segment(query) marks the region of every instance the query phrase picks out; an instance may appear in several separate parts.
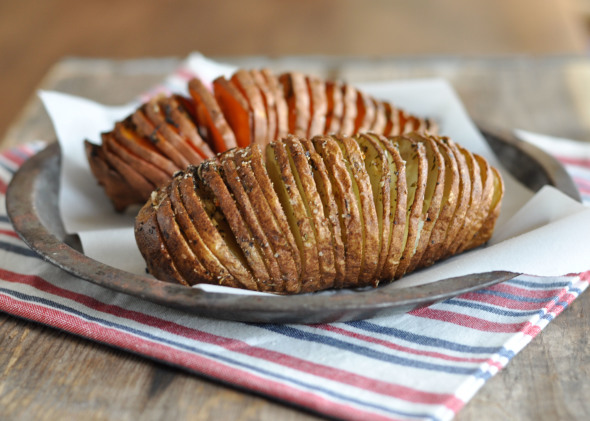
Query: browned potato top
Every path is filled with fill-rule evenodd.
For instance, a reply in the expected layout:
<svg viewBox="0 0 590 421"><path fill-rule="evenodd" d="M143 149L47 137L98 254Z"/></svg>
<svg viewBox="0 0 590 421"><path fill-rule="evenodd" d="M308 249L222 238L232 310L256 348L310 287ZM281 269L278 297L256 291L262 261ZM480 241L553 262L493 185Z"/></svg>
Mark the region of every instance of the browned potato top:
<svg viewBox="0 0 590 421"><path fill-rule="evenodd" d="M206 283L287 294L312 292L335 288L375 286L395 279L450 255L481 245L491 237L500 209L504 188L500 175L485 159L442 137L411 132L404 135L387 137L374 133L362 133L354 136L322 135L306 138L289 135L268 144L262 152L259 144L233 149L203 163L178 172L170 184L155 191L139 213L136 224L137 243L151 273L161 280L189 285Z"/></svg>

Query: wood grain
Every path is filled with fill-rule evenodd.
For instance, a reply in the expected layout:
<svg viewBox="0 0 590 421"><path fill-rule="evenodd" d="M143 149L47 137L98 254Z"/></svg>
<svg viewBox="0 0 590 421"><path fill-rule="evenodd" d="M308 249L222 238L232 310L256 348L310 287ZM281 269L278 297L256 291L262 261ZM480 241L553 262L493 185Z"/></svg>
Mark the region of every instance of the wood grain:
<svg viewBox="0 0 590 421"><path fill-rule="evenodd" d="M584 22L568 0L503 0L480 2L468 0L439 1L365 0L361 2L353 0L250 0L234 1L176 0L169 2L154 0L139 0L87 2L72 0L20 1L0 1L0 138L25 103L34 93L37 83L53 64L67 56L125 58L175 56L181 57L196 49L213 56L259 55L266 56L289 55L333 55L372 57L388 57L431 54L444 55L568 54L584 52L586 47Z"/></svg>
<svg viewBox="0 0 590 421"><path fill-rule="evenodd" d="M195 375L0 313L0 418L10 420L83 418L93 420L177 419L300 420L317 419L314 414L231 388ZM229 58L234 64L245 66L267 65L277 70L294 68L324 76L341 77L351 81L440 76L450 81L457 90L469 113L476 119L505 128L517 127L568 137L590 140L589 128L580 122L578 115L590 112L571 92L570 69L590 69L590 60L576 57L546 58L519 57L511 59L453 58L387 59L360 60L284 57L273 59ZM558 317L501 372L489 381L458 415L459 420L535 419L542 420L568 419L583 420L590 418L590 381L590 357L587 320L590 314L590 295L586 292ZM42 87L81 95L107 103L122 103L152 85L178 64L175 59L118 61L70 59L57 64L42 82ZM39 102L35 99L27 104L19 120L13 125L4 141L5 146L40 138L48 139L53 136L52 128Z"/></svg>

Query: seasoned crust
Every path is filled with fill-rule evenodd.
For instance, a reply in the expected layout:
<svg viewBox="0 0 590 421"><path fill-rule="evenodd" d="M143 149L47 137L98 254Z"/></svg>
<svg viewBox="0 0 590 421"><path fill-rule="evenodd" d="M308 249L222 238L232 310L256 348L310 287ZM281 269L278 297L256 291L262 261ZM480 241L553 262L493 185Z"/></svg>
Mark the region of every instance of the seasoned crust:
<svg viewBox="0 0 590 421"><path fill-rule="evenodd" d="M468 152L448 139L411 133L388 138L372 133L352 137L342 135L316 136L311 139L290 136L267 145L265 163L258 146L228 151L212 160L177 174L171 184L156 191L140 213L136 227L138 243L152 273L167 280L190 284L204 282L287 294L346 287L361 287L390 281L451 253L446 247L459 250L478 246L489 239L500 209L504 185L498 172L482 158Z"/></svg>

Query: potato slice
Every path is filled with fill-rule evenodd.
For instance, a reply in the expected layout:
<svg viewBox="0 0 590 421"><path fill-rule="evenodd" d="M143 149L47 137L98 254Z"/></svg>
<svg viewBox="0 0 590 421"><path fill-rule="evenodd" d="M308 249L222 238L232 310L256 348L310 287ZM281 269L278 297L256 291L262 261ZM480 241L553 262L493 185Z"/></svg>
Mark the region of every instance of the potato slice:
<svg viewBox="0 0 590 421"><path fill-rule="evenodd" d="M248 262L232 233L227 221L221 211L196 175L196 167L189 167L185 175L176 177L175 181L182 204L192 224L192 230L188 223L184 225L185 234L196 240L197 236L192 234L193 230L198 233L204 244L218 260L229 272L240 286L248 289L259 290L258 286L250 271ZM173 193L172 200L177 200Z"/></svg>
<svg viewBox="0 0 590 421"><path fill-rule="evenodd" d="M173 213L170 219L173 217L189 248L198 263L193 270L193 276L197 276L203 279L211 278L210 283L232 287L239 287L240 283L236 280L226 267L221 263L205 242L199 231L197 231L183 202L179 187L183 179L187 178L186 173L180 173L175 178L171 184L168 193L171 206ZM190 284L190 276L185 275ZM205 272L201 274L201 267ZM180 257L185 258L184 254ZM190 256L189 252L186 256Z"/></svg>
<svg viewBox="0 0 590 421"><path fill-rule="evenodd" d="M267 133L268 125L266 112L264 102L261 91L256 85L249 71L242 69L240 69L232 75L231 80L238 88L242 92L248 103L252 125L252 142L262 145L266 145L268 142Z"/></svg>
<svg viewBox="0 0 590 421"><path fill-rule="evenodd" d="M311 116L309 126L306 137L312 137L316 135L323 134L324 132L327 110L327 101L325 87L325 83L317 77L309 76L306 79L308 86L310 101L310 114Z"/></svg>
<svg viewBox="0 0 590 421"><path fill-rule="evenodd" d="M469 174L471 182L471 191L469 203L463 226L452 245L451 250L451 254L456 254L463 243L475 235L477 227L477 221L482 200L482 194L483 190L482 185L482 179L479 166L473 154L463 147L457 144L458 149L465 158L469 170Z"/></svg>
<svg viewBox="0 0 590 421"><path fill-rule="evenodd" d="M399 115L396 108L390 103L381 101L382 105L384 106L386 122L385 127L383 130L383 134L386 136L396 136L401 134L399 122Z"/></svg>
<svg viewBox="0 0 590 421"><path fill-rule="evenodd" d="M374 105L370 96L359 90L357 90L356 99L356 104L357 112L355 122L354 133L357 133L367 131L371 129L373 122L375 118L375 110Z"/></svg>
<svg viewBox="0 0 590 421"><path fill-rule="evenodd" d="M149 162L137 156L128 150L117 141L113 132L102 134L102 143L104 148L116 155L153 185L152 191L156 187L161 187L168 183L170 179L169 175Z"/></svg>
<svg viewBox="0 0 590 421"><path fill-rule="evenodd" d="M267 123L267 143L277 139L277 115L275 95L269 84L263 74L258 70L251 70L250 74L255 84L262 94L262 98L264 103Z"/></svg>
<svg viewBox="0 0 590 421"><path fill-rule="evenodd" d="M363 244L362 240L363 232L361 221L360 211L354 191L352 178L345 162L344 156L337 142L331 136L317 136L311 139L315 149L323 159L333 191L333 200L337 204L343 243L345 248L345 259L346 275L341 286L346 287L357 286L360 272L363 254Z"/></svg>
<svg viewBox="0 0 590 421"><path fill-rule="evenodd" d="M502 178L500 174L496 168L492 167L491 168L493 179L493 197L489 212L481 228L468 246L468 248L474 248L488 241L492 236L495 224L500 214L501 204L504 193L504 186Z"/></svg>
<svg viewBox="0 0 590 421"><path fill-rule="evenodd" d="M321 289L327 289L333 287L336 274L332 237L328 220L324 214L324 208L316 186L311 167L307 159L305 151L301 144L300 140L292 136L288 136L281 141L286 147L288 152L292 172L301 196L303 198L307 217L312 224L318 251L318 258L320 269Z"/></svg>
<svg viewBox="0 0 590 421"><path fill-rule="evenodd" d="M234 155L234 159L238 175L245 191L248 195L250 202L257 217L260 221L278 264L281 274L280 278L281 282L277 282L276 291L281 292L290 292L289 287L290 280L295 280L299 279L299 274L297 266L293 258L293 253L298 253L298 250L292 250L289 243L280 226L254 174L251 164L251 151L249 148L237 151Z"/></svg>
<svg viewBox="0 0 590 421"><path fill-rule="evenodd" d="M111 168L113 168L126 182L128 184L132 186L137 190L138 194L145 198L149 197L156 186L153 184L134 168L128 164L116 154L108 147L108 134L102 135L105 146L102 149L105 160Z"/></svg>
<svg viewBox="0 0 590 421"><path fill-rule="evenodd" d="M457 163L460 182L459 192L457 200L457 206L451 222L448 227L444 238L444 245L439 249L439 253L435 259L436 260L449 257L465 223L465 219L470 205L472 184L470 172L465 155L460 150L456 143L449 139L445 139L446 143L452 151Z"/></svg>
<svg viewBox="0 0 590 421"><path fill-rule="evenodd" d="M107 163L106 157L103 148L86 140L84 143L85 151L91 171L94 176L103 187L107 196L109 197L116 211L123 211L129 206L147 200L136 188L127 183L127 181Z"/></svg>
<svg viewBox="0 0 590 421"><path fill-rule="evenodd" d="M176 221L175 214L171 204L170 198L168 195L154 210L160 230L163 234L161 238L165 246L176 269L188 285L193 285L199 283L215 283L215 279L219 276L221 285L227 275L224 267L215 267L216 271L208 271L201 263L189 245Z"/></svg>
<svg viewBox="0 0 590 421"><path fill-rule="evenodd" d="M246 147L253 141L253 130L251 126L250 112L248 102L240 90L231 82L222 76L217 78L213 82L213 89L216 100L236 138L237 145L240 147Z"/></svg>
<svg viewBox="0 0 590 421"><path fill-rule="evenodd" d="M327 81L325 84L327 104L326 121L324 132L325 134L339 133L343 116L343 109L344 105L343 100L343 94L342 85L338 82Z"/></svg>
<svg viewBox="0 0 590 421"><path fill-rule="evenodd" d="M334 257L335 276L333 284L335 288L341 288L343 284L346 274L345 250L340 223L338 204L335 203L333 190L325 164L321 157L316 151L311 140L304 138L300 138L301 143L305 151L305 155L309 161L316 187L324 209L324 216L327 220L332 239L331 244Z"/></svg>
<svg viewBox="0 0 590 421"><path fill-rule="evenodd" d="M234 201L256 244L263 259L270 278L269 287L274 291L283 289L281 272L273 249L266 234L265 227L266 219L271 215L257 214L242 184L234 159L236 150L235 149L226 153L220 161L220 172L233 197Z"/></svg>
<svg viewBox="0 0 590 421"><path fill-rule="evenodd" d="M278 77L273 74L270 70L266 69L260 70L273 93L276 107L277 123L277 130L273 140L283 137L289 132L289 113L287 104L284 95L282 86L280 85Z"/></svg>
<svg viewBox="0 0 590 421"><path fill-rule="evenodd" d="M459 253L468 249L470 245L477 243L476 239L477 235L484 223L491 210L494 197L494 176L492 172L491 167L487 161L481 156L474 153L473 155L479 168L482 184L482 192L477 214L476 213L475 223L471 233L462 243L458 251Z"/></svg>
<svg viewBox="0 0 590 421"><path fill-rule="evenodd" d="M179 168L185 168L192 163L170 142L162 134L152 123L147 117L144 110L145 106L133 112L132 119L136 126L138 134L149 140L162 154L167 157Z"/></svg>
<svg viewBox="0 0 590 421"><path fill-rule="evenodd" d="M385 105L382 101L378 101L374 98L371 98L372 103L375 110L375 117L373 123L371 124L370 131L374 133L384 134L387 122Z"/></svg>
<svg viewBox="0 0 590 421"><path fill-rule="evenodd" d="M279 81L283 88L284 95L288 109L288 133L300 136L306 136L311 117L310 112L311 107L310 103L311 101L307 86L305 74L297 72L290 72L279 75Z"/></svg>
<svg viewBox="0 0 590 421"><path fill-rule="evenodd" d="M351 135L355 133L355 123L358 111L357 106L357 90L349 84L342 84L343 110L342 119L340 125L340 129L337 133L345 135Z"/></svg>
<svg viewBox="0 0 590 421"><path fill-rule="evenodd" d="M423 227L422 211L428 171L428 164L424 145L420 143L414 143L409 139L402 136L392 137L392 141L398 144L400 153L406 164L407 202L406 224L403 243L403 252L394 277L398 278L404 275L410 265L412 257L416 252L421 231Z"/></svg>
<svg viewBox="0 0 590 421"><path fill-rule="evenodd" d="M405 134L410 132L415 131L414 126L415 121L413 120L411 115L404 110L397 108L398 117L400 134Z"/></svg>
<svg viewBox="0 0 590 421"><path fill-rule="evenodd" d="M460 183L460 176L457 161L450 147L446 144L446 140L436 137L431 138L437 142L438 149L442 154L444 161L445 172L444 189L441 205L441 209L431 234L429 244L423 255L420 267L431 266L440 255L440 250L444 245L445 235L450 225L453 221L458 202Z"/></svg>
<svg viewBox="0 0 590 421"><path fill-rule="evenodd" d="M291 230L286 214L274 188L266 168L263 155L259 145L251 145L250 150L251 158L250 165L263 194L272 212L291 251L291 255L295 264L298 276L291 279L291 281L287 286L288 290L298 290L299 286L299 279L301 272L302 263L299 249L293 233Z"/></svg>
<svg viewBox="0 0 590 421"><path fill-rule="evenodd" d="M195 104L195 110L197 125L202 136L210 140L213 146L215 152L219 153L237 146L236 138L225 118L217 102L212 94L198 78L194 78L189 81L188 87L190 94Z"/></svg>
<svg viewBox="0 0 590 421"><path fill-rule="evenodd" d="M153 199L160 200L156 202L152 200L148 201L140 210L136 218L134 230L136 240L139 249L147 265L148 272L160 280L175 284L179 283L183 285L189 286L182 275L178 271L170 255L170 253L163 241L158 222L156 213L153 208L158 206L163 197L158 198L156 194Z"/></svg>
<svg viewBox="0 0 590 421"><path fill-rule="evenodd" d="M221 210L237 242L248 262L250 268L259 286L259 290L266 291L272 290L271 279L266 267L264 259L255 238L249 228L219 172L217 164L212 161L206 161L197 168L199 178L203 183L211 192L215 199L215 203Z"/></svg>
<svg viewBox="0 0 590 421"><path fill-rule="evenodd" d="M405 165L398 148L398 144L383 136L376 136L386 152L389 167L390 182L389 186L390 196L390 210L389 214L390 220L390 237L388 240L388 255L384 265L381 270L380 279L390 281L394 279L404 248L407 235L406 223L408 192L408 186L406 182L406 172Z"/></svg>
<svg viewBox="0 0 590 421"><path fill-rule="evenodd" d="M389 250L389 242L391 238L391 184L390 163L387 152L382 145L377 135L371 134L361 134L354 137L360 148L364 163L365 168L371 185L375 211L376 213L379 237L377 265L378 268L383 268L385 265ZM379 270L375 277L379 282L381 269Z"/></svg>
<svg viewBox="0 0 590 421"><path fill-rule="evenodd" d="M156 97L147 102L143 108L143 109L147 117L152 123L154 126L168 142L182 154L190 164L197 165L205 159L192 147L191 143L187 142L184 138L179 135L174 126L168 123Z"/></svg>
<svg viewBox="0 0 590 421"><path fill-rule="evenodd" d="M187 107L192 108L192 104L188 104L188 99L176 94L171 96L161 98L158 103L163 111L166 121L174 126L178 132L200 156L205 159L215 156L210 147L199 134L198 130L193 121L193 117Z"/></svg>
<svg viewBox="0 0 590 421"><path fill-rule="evenodd" d="M307 213L303 198L300 193L296 180L291 168L287 151L282 142L273 142L266 147L266 162L268 173L278 197L282 205L299 250L301 255L301 272L299 292L319 291L321 283L318 249L312 224Z"/></svg>
<svg viewBox="0 0 590 421"><path fill-rule="evenodd" d="M415 142L419 142L425 146L426 156L428 163L428 171L421 219L423 222L423 227L417 239L418 243L416 251L408 268L408 272L414 271L420 264L424 253L428 247L432 231L440 213L445 183L445 170L444 159L436 143L432 138L419 135L415 132L406 135Z"/></svg>
<svg viewBox="0 0 590 421"><path fill-rule="evenodd" d="M159 168L168 175L169 180L174 173L180 169L176 164L162 154L151 142L137 134L135 130L135 126L129 118L122 122L116 123L113 134L117 142L137 156Z"/></svg>

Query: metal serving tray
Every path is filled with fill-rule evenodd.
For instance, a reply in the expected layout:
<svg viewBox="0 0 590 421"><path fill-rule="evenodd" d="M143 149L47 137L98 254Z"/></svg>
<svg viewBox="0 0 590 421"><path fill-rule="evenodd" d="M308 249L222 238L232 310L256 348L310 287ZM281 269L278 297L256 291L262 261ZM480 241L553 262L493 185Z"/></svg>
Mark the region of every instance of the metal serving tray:
<svg viewBox="0 0 590 421"><path fill-rule="evenodd" d="M27 244L49 262L85 281L160 304L204 316L235 321L269 323L319 323L365 319L380 315L405 312L509 279L519 275L511 272L495 272L445 279L427 285L405 288L392 288L391 284L368 290L286 296L260 296L213 293L160 281L148 276L140 276L117 269L92 259L84 255L77 237L65 234L58 207L60 156L59 144L53 142L44 150L27 161L14 176L7 192L7 211L16 231ZM497 133L480 127L482 133L506 169L524 184L535 191L547 184L552 185L579 201L580 196L573 182L558 161L543 151L506 133Z"/></svg>

